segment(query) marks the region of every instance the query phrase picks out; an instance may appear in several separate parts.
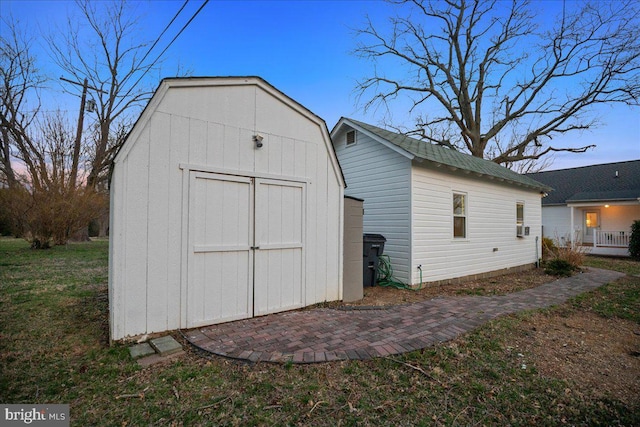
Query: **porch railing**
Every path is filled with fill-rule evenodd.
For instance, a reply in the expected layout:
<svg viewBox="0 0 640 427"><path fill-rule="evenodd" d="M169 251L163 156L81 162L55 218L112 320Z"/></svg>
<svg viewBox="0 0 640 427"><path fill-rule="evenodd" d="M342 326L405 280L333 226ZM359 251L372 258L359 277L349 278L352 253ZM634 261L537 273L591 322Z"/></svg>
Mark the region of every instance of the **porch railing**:
<svg viewBox="0 0 640 427"><path fill-rule="evenodd" d="M629 245L630 231L609 231L595 230L594 237L594 247L602 246L613 247L628 247Z"/></svg>

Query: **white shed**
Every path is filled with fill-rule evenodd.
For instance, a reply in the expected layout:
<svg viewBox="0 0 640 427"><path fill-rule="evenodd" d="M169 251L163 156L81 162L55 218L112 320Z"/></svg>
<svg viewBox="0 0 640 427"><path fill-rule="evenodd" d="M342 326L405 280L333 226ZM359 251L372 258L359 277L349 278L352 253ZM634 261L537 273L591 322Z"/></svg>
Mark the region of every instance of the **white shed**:
<svg viewBox="0 0 640 427"><path fill-rule="evenodd" d="M348 118L341 118L332 131L332 138L347 186L345 195L364 199L363 232L381 234L386 238L384 253L389 255L395 277L405 283L416 285L421 282L438 282L478 275L496 274L514 268L533 266L541 255L541 196L550 188L495 163L422 141Z"/></svg>
<svg viewBox="0 0 640 427"><path fill-rule="evenodd" d="M111 183L111 205L109 278L110 332L112 340L143 334L183 328L190 328L283 311L342 298L342 229L344 181L324 121L262 79L255 77L175 78L163 80L115 158Z"/></svg>

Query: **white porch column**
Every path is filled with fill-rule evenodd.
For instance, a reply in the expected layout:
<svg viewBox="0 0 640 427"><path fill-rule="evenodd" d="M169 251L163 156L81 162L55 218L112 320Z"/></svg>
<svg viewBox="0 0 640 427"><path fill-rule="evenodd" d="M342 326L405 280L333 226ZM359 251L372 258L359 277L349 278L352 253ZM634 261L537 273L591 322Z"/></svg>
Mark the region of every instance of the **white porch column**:
<svg viewBox="0 0 640 427"><path fill-rule="evenodd" d="M570 231L571 229L570 236L571 246L572 250L575 249L575 241L574 237L575 233L574 224L574 207L570 205Z"/></svg>

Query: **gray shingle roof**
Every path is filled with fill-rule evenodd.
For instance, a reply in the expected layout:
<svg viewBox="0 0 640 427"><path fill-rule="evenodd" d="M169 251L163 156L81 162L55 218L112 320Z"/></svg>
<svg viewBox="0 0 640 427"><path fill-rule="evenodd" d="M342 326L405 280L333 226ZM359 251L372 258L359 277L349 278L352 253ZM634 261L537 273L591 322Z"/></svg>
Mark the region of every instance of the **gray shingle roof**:
<svg viewBox="0 0 640 427"><path fill-rule="evenodd" d="M528 174L531 178L555 188L543 201L543 205L560 205L569 202L593 202L637 200L640 196L640 159L631 161L620 162L565 169Z"/></svg>
<svg viewBox="0 0 640 427"><path fill-rule="evenodd" d="M346 118L344 119L372 133L418 158L453 168L471 172L490 179L495 179L517 185L531 188L542 191L551 191L550 187L527 176L519 174L494 162L476 157L441 146L426 142L355 120Z"/></svg>

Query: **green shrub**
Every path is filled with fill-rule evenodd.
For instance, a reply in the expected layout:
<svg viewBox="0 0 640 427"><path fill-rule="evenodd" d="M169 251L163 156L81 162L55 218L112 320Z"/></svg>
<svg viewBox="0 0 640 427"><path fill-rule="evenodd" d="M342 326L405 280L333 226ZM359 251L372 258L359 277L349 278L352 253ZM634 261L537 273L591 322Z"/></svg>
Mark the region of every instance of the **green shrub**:
<svg viewBox="0 0 640 427"><path fill-rule="evenodd" d="M578 268L568 261L564 259L559 258L555 258L547 261L545 269L545 273L556 276L567 277L571 276Z"/></svg>
<svg viewBox="0 0 640 427"><path fill-rule="evenodd" d="M631 230L631 234L629 244L629 252L631 256L634 260L640 260L640 220L635 220L632 225Z"/></svg>

